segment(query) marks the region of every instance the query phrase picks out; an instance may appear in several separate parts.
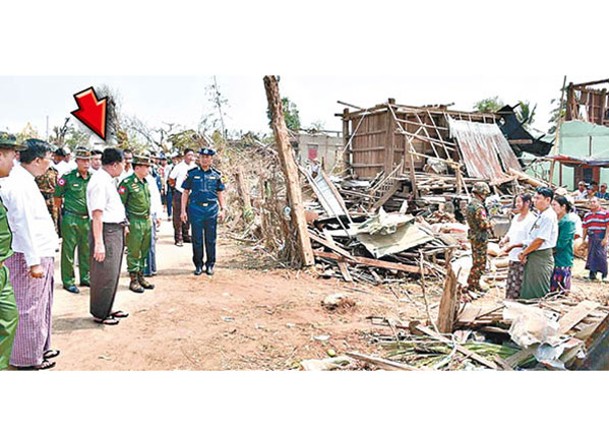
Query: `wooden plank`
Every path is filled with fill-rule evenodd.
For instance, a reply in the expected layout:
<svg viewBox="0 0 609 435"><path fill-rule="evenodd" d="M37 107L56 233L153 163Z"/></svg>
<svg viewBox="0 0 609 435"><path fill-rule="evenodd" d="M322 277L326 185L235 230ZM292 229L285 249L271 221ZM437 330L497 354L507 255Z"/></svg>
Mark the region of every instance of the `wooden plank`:
<svg viewBox="0 0 609 435"><path fill-rule="evenodd" d="M403 363L399 363L389 360L371 356L365 355L355 352L346 352L346 356L355 359L377 365L385 369L390 370L418 371L420 371L424 369L422 369Z"/></svg>
<svg viewBox="0 0 609 435"><path fill-rule="evenodd" d="M339 254L340 256L345 257L351 260L355 260L355 258L347 251L341 248L335 244L333 240L329 241L319 236L310 230L308 232L310 238L315 241L321 244L331 250Z"/></svg>
<svg viewBox="0 0 609 435"><path fill-rule="evenodd" d="M312 266L315 262L308 232L301 191L298 170L293 154L293 150L288 136L288 132L283 112L283 107L279 91L278 76L265 76L263 80L264 84L269 108L271 115L271 126L274 134L281 165L286 181L288 204L290 205L293 222L296 230L296 237L300 258L304 266Z"/></svg>
<svg viewBox="0 0 609 435"><path fill-rule="evenodd" d="M340 261L337 262L340 271L343 278L346 282L353 282L353 279L350 273L347 265L346 262Z"/></svg>
<svg viewBox="0 0 609 435"><path fill-rule="evenodd" d="M396 263L362 257L354 256L350 259L340 255L332 253L314 250L314 255L321 258L331 259L337 261L346 261L351 264L358 264L390 270L404 271L410 273L420 274L422 270L417 266L413 266L400 263ZM425 273L430 273L430 270L425 270Z"/></svg>
<svg viewBox="0 0 609 435"><path fill-rule="evenodd" d="M458 344L454 343L450 340L422 325L418 325L414 327L421 332L443 343L450 345L455 345L455 349L467 357L480 363L492 369L496 370L500 369L497 364Z"/></svg>
<svg viewBox="0 0 609 435"><path fill-rule="evenodd" d="M586 317L600 305L599 303L594 301L584 300L575 307L569 310L563 317L559 319L559 334L565 334Z"/></svg>
<svg viewBox="0 0 609 435"><path fill-rule="evenodd" d="M369 210L370 213L373 213L385 204L397 191L401 186L401 183L398 181L394 181L394 182L392 186L380 199L375 202Z"/></svg>
<svg viewBox="0 0 609 435"><path fill-rule="evenodd" d="M438 330L442 333L452 333L457 312L457 301L458 297L457 284L457 280L451 266L450 259L448 261L447 272L444 284L444 287L440 303L437 320L437 324Z"/></svg>

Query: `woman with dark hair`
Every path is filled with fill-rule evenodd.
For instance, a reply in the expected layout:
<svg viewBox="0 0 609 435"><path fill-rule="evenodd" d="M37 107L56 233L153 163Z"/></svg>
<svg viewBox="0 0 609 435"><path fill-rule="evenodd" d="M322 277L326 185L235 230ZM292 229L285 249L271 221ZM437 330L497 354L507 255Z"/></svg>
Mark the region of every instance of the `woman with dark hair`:
<svg viewBox="0 0 609 435"><path fill-rule="evenodd" d="M556 195L552 202L552 207L557 214L558 224L558 237L554 253L554 258L555 266L551 280L550 291L553 292L559 291L567 294L571 286L571 270L573 265L574 255L573 244L576 231L576 225L575 221L572 217L572 206L568 199L564 196Z"/></svg>
<svg viewBox="0 0 609 435"><path fill-rule="evenodd" d="M516 196L513 209L515 214L507 234L500 242L500 246L503 247L503 251L509 255L509 265L506 290L506 299L518 299L520 294L520 290L524 273L524 265L518 258L518 254L523 250L522 245L537 217L530 211L532 195L524 193Z"/></svg>

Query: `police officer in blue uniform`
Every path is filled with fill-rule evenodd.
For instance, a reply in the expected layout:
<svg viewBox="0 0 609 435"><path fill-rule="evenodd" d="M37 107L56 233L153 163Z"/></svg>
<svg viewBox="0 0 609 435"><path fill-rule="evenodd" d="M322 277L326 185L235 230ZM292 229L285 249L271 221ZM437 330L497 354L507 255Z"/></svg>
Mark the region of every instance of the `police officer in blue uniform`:
<svg viewBox="0 0 609 435"><path fill-rule="evenodd" d="M206 253L205 269L206 275L213 275L216 258L216 248L217 224L218 218L222 221L225 216L225 201L223 195L225 188L224 180L222 174L211 166L215 151L210 148L202 148L199 152L198 166L190 170L182 185L184 191L181 204L181 218L183 222L189 221L191 223L192 233L193 261L195 268L194 275L202 275L204 253ZM203 239L205 243L205 252L203 248Z"/></svg>

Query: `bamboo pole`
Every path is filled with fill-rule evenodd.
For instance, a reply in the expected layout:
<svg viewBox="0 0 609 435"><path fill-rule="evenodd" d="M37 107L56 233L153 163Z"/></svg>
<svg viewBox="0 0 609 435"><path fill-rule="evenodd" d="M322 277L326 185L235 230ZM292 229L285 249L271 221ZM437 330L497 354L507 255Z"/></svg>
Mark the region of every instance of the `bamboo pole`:
<svg viewBox="0 0 609 435"><path fill-rule="evenodd" d="M304 266L312 266L315 262L308 233L307 226L302 199L297 166L294 160L293 151L289 141L278 84L278 78L275 76L265 76L263 79L272 121L271 126L274 133L277 148L282 168L286 179L286 183L288 198L288 203L291 209L291 214L297 234L297 243L301 260Z"/></svg>

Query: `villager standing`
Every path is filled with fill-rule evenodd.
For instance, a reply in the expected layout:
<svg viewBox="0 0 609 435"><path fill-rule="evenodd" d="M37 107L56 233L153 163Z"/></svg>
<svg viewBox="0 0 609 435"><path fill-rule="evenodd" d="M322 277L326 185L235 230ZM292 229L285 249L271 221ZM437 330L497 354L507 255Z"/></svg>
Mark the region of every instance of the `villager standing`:
<svg viewBox="0 0 609 435"><path fill-rule="evenodd" d="M586 182L582 180L578 182L578 189L573 192L572 196L573 196L575 200L583 200L588 198L588 191L586 187Z"/></svg>
<svg viewBox="0 0 609 435"><path fill-rule="evenodd" d="M129 316L123 311L112 311L120 275L120 271L124 248L124 235L126 231L126 216L124 207L116 187L115 180L124 170L124 158L122 152L115 148L106 148L102 155L102 168L92 175L87 188L87 206L90 218L92 219L89 240L91 250L90 289L90 310L95 322L107 325L117 325L120 318Z"/></svg>
<svg viewBox="0 0 609 435"><path fill-rule="evenodd" d="M506 288L506 299L519 299L524 272L524 265L518 258L519 253L523 250L523 243L527 238L530 230L535 221L536 217L534 213L530 211L532 198L530 194L524 194L516 195L514 205L514 211L516 215L513 218L507 234L500 242L500 246L504 246L503 251L509 254L509 265Z"/></svg>
<svg viewBox="0 0 609 435"><path fill-rule="evenodd" d="M11 247L13 236L8 221L7 210L0 199L0 370L4 370L8 367L18 323L19 313L17 307L13 288L9 279L9 272L4 262L13 255L13 251ZM18 144L15 136L0 131L0 179L7 177L13 168L16 152L26 148Z"/></svg>
<svg viewBox="0 0 609 435"><path fill-rule="evenodd" d="M484 200L490 195L490 188L485 182L476 182L472 189L472 198L466 209L466 219L469 227L468 236L471 245L472 257L472 267L469 274L468 281L468 290L478 292L482 292L480 285L480 279L486 269L488 241L492 228L488 213L484 204Z"/></svg>
<svg viewBox="0 0 609 435"><path fill-rule="evenodd" d="M78 261L80 286L90 287L90 249L88 237L90 229L89 215L87 209L86 192L91 176L89 171L90 165L91 152L82 146L75 150L75 161L78 169L67 172L59 179L54 193L56 209L61 210L61 231L62 237L61 260L61 273L63 288L72 293L80 293L75 284L74 263L76 249L78 252Z"/></svg>
<svg viewBox="0 0 609 435"><path fill-rule="evenodd" d="M576 233L576 223L572 211L572 205L566 196L556 195L552 202L552 207L557 216L558 222L558 235L556 245L554 252L554 269L551 281L550 292L563 292L567 295L570 290L571 284L572 269L574 257L574 241Z"/></svg>
<svg viewBox="0 0 609 435"><path fill-rule="evenodd" d="M182 201L182 195L184 190L182 186L188 172L196 166L194 162L195 156L193 149L184 149L184 156L183 161L177 164L172 170L169 176L169 182L175 186L173 194L173 210L174 240L176 246L183 246L183 242L190 243L191 239L189 233L189 220L184 221L181 217L180 213Z"/></svg>
<svg viewBox="0 0 609 435"><path fill-rule="evenodd" d="M94 172L98 171L101 167L102 165L101 161L102 155L102 151L95 149L91 151L90 170L90 172Z"/></svg>
<svg viewBox="0 0 609 435"><path fill-rule="evenodd" d="M601 207L598 197L592 197L589 201L590 212L586 213L583 220L584 243L588 244L588 255L585 268L589 271L588 279L592 280L596 280L596 274L601 273L602 279L606 280L608 271L607 256L607 246L609 238L609 213Z"/></svg>
<svg viewBox="0 0 609 435"><path fill-rule="evenodd" d="M202 275L205 254L206 274L213 275L216 256L217 219L223 220L225 216L225 204L223 193L225 186L222 174L212 166L212 157L216 152L210 148L202 148L199 153L199 166L189 171L182 185L184 191L182 196L181 209L181 217L183 222L190 221L192 226L193 263L195 267L194 275Z"/></svg>
<svg viewBox="0 0 609 435"><path fill-rule="evenodd" d="M14 166L9 176L2 182L1 197L8 211L9 224L13 232L12 248L14 255L4 261L9 270L19 313L19 320L11 357L10 364L18 368L38 370L52 368L55 364L50 358L57 356L59 352L51 349L51 333L54 274L54 258L58 245L58 237L44 199L35 182L35 177L44 174L51 163L52 146L46 142L36 139L27 139L25 143L26 149L20 152L20 163Z"/></svg>
<svg viewBox="0 0 609 435"><path fill-rule="evenodd" d="M521 299L532 299L544 297L550 291L550 283L554 268L553 250L556 245L558 234L557 216L551 206L551 202L553 198L553 191L546 187L539 187L534 196L534 204L539 214L534 223L524 244L524 249L519 255L519 260L525 264L523 280L520 296Z"/></svg>
<svg viewBox="0 0 609 435"><path fill-rule="evenodd" d="M127 266L130 277L129 289L138 293L143 293L145 289L153 289L154 285L148 282L143 276L146 260L150 249L152 232L151 223L151 198L149 184L146 178L149 174L151 163L150 157L136 156L133 161L133 167L134 173L123 180L119 185L118 192L125 208L127 219L129 223L129 232L127 236Z"/></svg>
<svg viewBox="0 0 609 435"><path fill-rule="evenodd" d="M156 250L157 232L161 222L161 217L163 210L161 196L157 182L150 173L146 178L149 187L151 199L151 211L150 209L152 230L151 237L150 250L145 262L144 277L150 277L157 274Z"/></svg>

